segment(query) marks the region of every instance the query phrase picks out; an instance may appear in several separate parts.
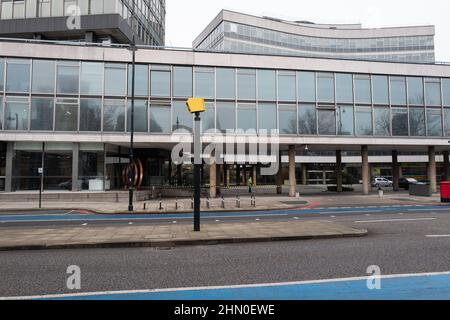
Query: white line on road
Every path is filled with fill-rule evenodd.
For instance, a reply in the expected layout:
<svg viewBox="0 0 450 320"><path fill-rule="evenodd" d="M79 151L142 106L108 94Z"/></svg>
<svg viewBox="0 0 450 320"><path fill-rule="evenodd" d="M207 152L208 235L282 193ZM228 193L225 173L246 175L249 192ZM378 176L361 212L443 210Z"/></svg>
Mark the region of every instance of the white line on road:
<svg viewBox="0 0 450 320"><path fill-rule="evenodd" d="M450 237L450 235L426 235L427 238L446 238Z"/></svg>
<svg viewBox="0 0 450 320"><path fill-rule="evenodd" d="M83 224L81 225L83 226L87 226L89 224L85 223Z"/></svg>
<svg viewBox="0 0 450 320"><path fill-rule="evenodd" d="M427 221L436 220L436 218L419 218L417 219L395 219L377 220L358 221L354 221L354 223L375 223L392 222L399 222L418 221Z"/></svg>

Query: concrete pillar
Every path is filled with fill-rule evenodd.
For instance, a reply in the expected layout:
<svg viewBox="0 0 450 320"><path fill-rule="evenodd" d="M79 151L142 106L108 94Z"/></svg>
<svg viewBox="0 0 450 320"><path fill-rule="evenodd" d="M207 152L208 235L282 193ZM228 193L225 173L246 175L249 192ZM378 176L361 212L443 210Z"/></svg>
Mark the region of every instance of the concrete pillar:
<svg viewBox="0 0 450 320"><path fill-rule="evenodd" d="M73 143L73 148L72 167L72 190L73 192L80 191L81 187L78 182L79 182L79 144L77 143Z"/></svg>
<svg viewBox="0 0 450 320"><path fill-rule="evenodd" d="M302 185L306 185L305 186L308 184L307 169L307 164L305 163L303 163L301 167L302 171Z"/></svg>
<svg viewBox="0 0 450 320"><path fill-rule="evenodd" d="M343 192L343 182L342 169L343 171L342 164L342 154L341 150L337 150L339 151L336 151L336 176L337 192Z"/></svg>
<svg viewBox="0 0 450 320"><path fill-rule="evenodd" d="M393 187L394 191L399 191L399 177L400 173L399 171L398 154L397 150L393 150L392 153L392 165L393 183Z"/></svg>
<svg viewBox="0 0 450 320"><path fill-rule="evenodd" d="M229 187L230 185L230 172L229 165L225 164L226 180L226 187Z"/></svg>
<svg viewBox="0 0 450 320"><path fill-rule="evenodd" d="M368 146L363 146L361 147L362 165L362 173L363 189L363 193L364 195L368 195L370 190L369 191L370 186L370 182L369 163L369 159Z"/></svg>
<svg viewBox="0 0 450 320"><path fill-rule="evenodd" d="M278 170L278 172L276 176L277 192L278 195L282 194L282 188L284 183L283 180L283 179L282 160L281 151L279 152L278 161L279 165Z"/></svg>
<svg viewBox="0 0 450 320"><path fill-rule="evenodd" d="M5 183L5 192L12 192L12 175L13 167L14 147L14 143L12 142L8 142L7 145L6 154Z"/></svg>
<svg viewBox="0 0 450 320"><path fill-rule="evenodd" d="M450 153L449 151L445 151L443 152L444 162L444 169L445 179L446 181L450 181Z"/></svg>
<svg viewBox="0 0 450 320"><path fill-rule="evenodd" d="M289 183L290 189L289 193L290 197L295 197L296 195L296 189L297 185L296 180L296 162L295 160L296 156L296 152L295 147L296 146L293 145L289 146Z"/></svg>
<svg viewBox="0 0 450 320"><path fill-rule="evenodd" d="M257 165L253 165L252 170L253 171L252 174L253 186L256 187L257 185Z"/></svg>
<svg viewBox="0 0 450 320"><path fill-rule="evenodd" d="M436 153L435 148L434 146L430 146L428 151L429 155L428 177L428 179L430 183L430 188L432 193L436 193L437 192L437 188L436 167Z"/></svg>

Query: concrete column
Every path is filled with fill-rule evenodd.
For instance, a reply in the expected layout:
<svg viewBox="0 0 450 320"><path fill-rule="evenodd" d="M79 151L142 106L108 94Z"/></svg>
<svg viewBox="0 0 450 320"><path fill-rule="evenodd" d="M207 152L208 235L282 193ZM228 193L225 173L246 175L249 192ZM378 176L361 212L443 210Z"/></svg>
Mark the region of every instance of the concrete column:
<svg viewBox="0 0 450 320"><path fill-rule="evenodd" d="M5 182L5 192L12 192L12 175L13 167L14 147L14 143L12 142L8 142L7 145L6 155Z"/></svg>
<svg viewBox="0 0 450 320"><path fill-rule="evenodd" d="M276 176L277 192L278 195L282 194L282 188L284 183L283 178L282 161L281 150L279 153L278 159L279 165L278 172Z"/></svg>
<svg viewBox="0 0 450 320"><path fill-rule="evenodd" d="M290 197L295 197L296 193L296 189L297 185L296 180L296 162L295 160L296 156L296 152L295 147L296 146L293 145L289 146L289 183L290 189L289 193Z"/></svg>
<svg viewBox="0 0 450 320"><path fill-rule="evenodd" d="M343 192L343 182L342 169L343 171L342 164L342 154L341 150L337 150L339 151L336 151L336 176L337 192Z"/></svg>
<svg viewBox="0 0 450 320"><path fill-rule="evenodd" d="M225 166L226 170L225 168L226 172L226 186L229 187L230 185L230 172L229 165L226 164Z"/></svg>
<svg viewBox="0 0 450 320"><path fill-rule="evenodd" d="M444 169L445 179L446 181L450 181L450 152L448 151L444 151L443 155L444 157Z"/></svg>
<svg viewBox="0 0 450 320"><path fill-rule="evenodd" d="M252 170L253 170L252 174L253 173L252 175L253 185L255 188L257 185L257 165L253 165Z"/></svg>
<svg viewBox="0 0 450 320"><path fill-rule="evenodd" d="M241 165L237 163L236 166L236 185L239 186L241 185Z"/></svg>
<svg viewBox="0 0 450 320"><path fill-rule="evenodd" d="M73 149L72 168L72 190L73 192L80 191L81 187L78 182L79 181L78 176L79 178L79 144L77 143L73 143Z"/></svg>
<svg viewBox="0 0 450 320"><path fill-rule="evenodd" d="M362 146L361 148L362 162L362 173L363 187L363 191L364 195L368 195L370 190L369 191L370 185L369 162L369 159L368 146Z"/></svg>
<svg viewBox="0 0 450 320"><path fill-rule="evenodd" d="M428 177L429 183L430 181L430 186L431 192L435 193L437 192L437 188L436 167L436 153L435 148L434 146L430 146L428 151L429 155Z"/></svg>
<svg viewBox="0 0 450 320"><path fill-rule="evenodd" d="M305 186L308 184L307 171L307 164L305 163L303 163L301 167L302 173L302 185L306 185Z"/></svg>
<svg viewBox="0 0 450 320"><path fill-rule="evenodd" d="M393 187L394 191L399 191L399 177L400 173L399 171L398 154L397 150L393 150L392 153L392 164L393 182Z"/></svg>
<svg viewBox="0 0 450 320"><path fill-rule="evenodd" d="M217 196L217 165L215 161L212 163L210 165L210 198L216 198ZM213 158L216 156L212 155L210 156Z"/></svg>

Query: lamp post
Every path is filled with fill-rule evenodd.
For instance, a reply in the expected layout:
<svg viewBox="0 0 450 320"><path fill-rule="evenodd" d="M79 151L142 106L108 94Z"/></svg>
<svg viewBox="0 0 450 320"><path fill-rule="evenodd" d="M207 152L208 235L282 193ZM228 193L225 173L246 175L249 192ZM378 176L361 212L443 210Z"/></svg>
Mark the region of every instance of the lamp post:
<svg viewBox="0 0 450 320"><path fill-rule="evenodd" d="M136 44L133 36L133 41L127 49L132 52L132 69L131 100L131 106L130 137L130 142L129 163L130 167L128 172L129 186L129 199L128 212L134 212L133 203L133 199L134 177L134 114L135 92L135 54L137 50Z"/></svg>

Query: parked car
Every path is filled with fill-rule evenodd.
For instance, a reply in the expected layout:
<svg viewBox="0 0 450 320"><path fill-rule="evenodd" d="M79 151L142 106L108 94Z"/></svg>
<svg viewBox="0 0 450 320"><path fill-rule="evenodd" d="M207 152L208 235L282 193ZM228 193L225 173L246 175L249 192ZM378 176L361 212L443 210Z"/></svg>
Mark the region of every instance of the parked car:
<svg viewBox="0 0 450 320"><path fill-rule="evenodd" d="M391 187L393 186L393 182L385 178L377 177L376 179L375 177L372 183L372 187Z"/></svg>
<svg viewBox="0 0 450 320"><path fill-rule="evenodd" d="M419 183L416 179L412 178L400 178L399 181L399 188L407 190L409 190L409 186L412 185L419 184Z"/></svg>

